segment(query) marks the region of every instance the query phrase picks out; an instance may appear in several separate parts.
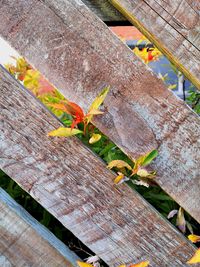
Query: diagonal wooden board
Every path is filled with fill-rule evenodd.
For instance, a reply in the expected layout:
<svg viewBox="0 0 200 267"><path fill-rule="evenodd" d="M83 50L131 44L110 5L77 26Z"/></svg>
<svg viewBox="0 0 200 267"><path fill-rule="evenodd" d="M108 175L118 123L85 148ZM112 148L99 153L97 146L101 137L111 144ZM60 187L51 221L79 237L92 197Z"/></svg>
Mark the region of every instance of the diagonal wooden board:
<svg viewBox="0 0 200 267"><path fill-rule="evenodd" d="M199 177L200 161L200 119L185 103L178 99L169 91L165 88L161 80L157 79L137 57L79 0L59 0L55 1L51 0L42 1L32 0L25 1L19 0L14 7L12 0L4 2L0 1L0 14L2 18L0 22L0 34L48 78L69 99L77 103L86 110L96 96L101 90L104 85L111 85L111 90L105 102L105 113L94 122L100 130L108 136L129 156L135 157L157 147L160 155L152 166L158 173L157 183L200 223L200 181Z"/></svg>
<svg viewBox="0 0 200 267"><path fill-rule="evenodd" d="M79 258L71 251L47 229L36 220L18 204L0 187L0 266L4 267L8 266L22 266L45 267L45 266L52 267L71 267L76 266L76 262Z"/></svg>
<svg viewBox="0 0 200 267"><path fill-rule="evenodd" d="M200 89L200 0L140 0L109 0L119 11L156 45L187 77L190 80Z"/></svg>
<svg viewBox="0 0 200 267"><path fill-rule="evenodd" d="M0 72L0 88L1 94L0 105L1 109L0 114L1 128L0 167L52 214L110 266L115 266L122 262L136 261L150 259L152 267L168 266L181 267L186 266L185 262L194 253L195 249L189 241L147 203L138 193L123 184L117 191L113 186L114 174L106 168L105 164L76 138L53 138L47 137L47 133L60 125L57 119L48 112L39 102L5 71L1 67Z"/></svg>

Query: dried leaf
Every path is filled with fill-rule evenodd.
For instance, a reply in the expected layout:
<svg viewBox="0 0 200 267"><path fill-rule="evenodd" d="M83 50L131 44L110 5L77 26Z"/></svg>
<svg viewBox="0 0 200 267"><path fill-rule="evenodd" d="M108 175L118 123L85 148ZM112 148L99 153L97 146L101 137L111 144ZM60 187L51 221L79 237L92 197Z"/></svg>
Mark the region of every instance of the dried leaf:
<svg viewBox="0 0 200 267"><path fill-rule="evenodd" d="M149 188L149 183L147 181L141 180L132 180L132 183L140 186L144 186L148 188Z"/></svg>
<svg viewBox="0 0 200 267"><path fill-rule="evenodd" d="M80 133L84 133L81 130L77 129L73 129L64 127L61 127L48 133L48 136L52 136L67 137L72 136Z"/></svg>
<svg viewBox="0 0 200 267"><path fill-rule="evenodd" d="M173 218L178 212L178 210L173 210L171 211L170 211L167 217L169 219Z"/></svg>
<svg viewBox="0 0 200 267"><path fill-rule="evenodd" d="M132 168L129 164L122 160L115 160L111 161L108 165L107 168L111 169L115 167L119 169L126 168L129 170L132 170Z"/></svg>
<svg viewBox="0 0 200 267"><path fill-rule="evenodd" d="M181 232L185 233L186 229L186 223L184 215L184 211L182 207L180 207L178 212L176 224L177 226L181 231Z"/></svg>
<svg viewBox="0 0 200 267"><path fill-rule="evenodd" d="M92 264L79 261L77 261L78 266L81 267L94 267Z"/></svg>
<svg viewBox="0 0 200 267"><path fill-rule="evenodd" d="M93 256L88 257L86 262L88 263L92 263L93 264L101 260L100 259L97 255L95 255Z"/></svg>
<svg viewBox="0 0 200 267"><path fill-rule="evenodd" d="M188 239L193 243L195 243L200 242L200 236L192 234L188 236Z"/></svg>
<svg viewBox="0 0 200 267"><path fill-rule="evenodd" d="M89 140L89 143L92 144L96 143L97 142L101 139L101 135L100 134L96 134L94 132Z"/></svg>
<svg viewBox="0 0 200 267"><path fill-rule="evenodd" d="M193 257L188 261L187 260L187 264L191 264L200 263L200 247L195 253Z"/></svg>

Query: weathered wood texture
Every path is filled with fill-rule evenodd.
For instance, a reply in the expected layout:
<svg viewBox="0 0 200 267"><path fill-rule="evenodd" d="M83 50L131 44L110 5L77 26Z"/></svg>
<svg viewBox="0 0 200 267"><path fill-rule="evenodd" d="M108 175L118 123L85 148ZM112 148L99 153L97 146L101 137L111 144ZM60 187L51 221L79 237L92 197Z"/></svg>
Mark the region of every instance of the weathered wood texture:
<svg viewBox="0 0 200 267"><path fill-rule="evenodd" d="M115 22L126 21L126 18L123 17L119 11L112 6L108 1L102 0L83 0L84 3L102 20L106 22L115 21Z"/></svg>
<svg viewBox="0 0 200 267"><path fill-rule="evenodd" d="M22 266L40 267L57 267L55 266L63 267L68 267L77 266L76 261L79 258L72 252L48 230L38 222L9 196L4 190L0 188L0 267L9 267L14 266L18 267Z"/></svg>
<svg viewBox="0 0 200 267"><path fill-rule="evenodd" d="M109 0L115 7L147 36L183 73L200 89L200 0L171 0L167 1L163 0Z"/></svg>
<svg viewBox="0 0 200 267"><path fill-rule="evenodd" d="M1 107L1 145L0 156L1 160L0 167L62 223L84 243L111 266L115 266L124 261L137 261L143 259L150 259L152 267L168 266L181 267L186 266L185 262L195 250L191 243L168 222L161 217L139 194L123 184L117 191L113 186L114 174L105 168L105 164L90 151L76 138L50 138L46 136L49 131L59 126L59 122L9 75L1 69L0 73Z"/></svg>
<svg viewBox="0 0 200 267"><path fill-rule="evenodd" d="M100 130L108 136L127 154L132 157L146 152L156 147L159 151L159 156L152 167L158 171L157 183L198 221L200 222L200 187L199 170L200 166L199 119L182 101L177 99L172 93L166 89L161 80L157 79L137 57L91 12L85 6L80 0L59 0L55 1L51 0L40 1L36 0L17 1L13 8L13 1L9 1L0 1L0 34L47 77L69 99L77 103L86 110L101 89L105 84L111 86L111 90L105 101L105 113L94 122Z"/></svg>

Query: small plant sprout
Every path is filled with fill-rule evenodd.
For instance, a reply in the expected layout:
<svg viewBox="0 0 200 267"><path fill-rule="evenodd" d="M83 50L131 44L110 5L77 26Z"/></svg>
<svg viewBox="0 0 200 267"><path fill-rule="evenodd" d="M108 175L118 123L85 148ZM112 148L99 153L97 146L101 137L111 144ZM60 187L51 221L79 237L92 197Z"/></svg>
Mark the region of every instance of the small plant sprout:
<svg viewBox="0 0 200 267"><path fill-rule="evenodd" d="M99 108L105 99L109 91L109 87L105 87L102 91L96 98L91 105L88 110L87 114L84 114L84 112L80 106L75 103L65 100L60 101L60 103L50 104L49 106L53 108L64 112L71 116L72 118L71 128L64 128L69 130L66 130L66 135L64 135L64 131L62 126L61 129L63 130L58 129L53 131L48 134L50 136L66 136L66 137L80 133L86 134L86 130L88 125L92 120L94 116L98 115L103 114L103 112L99 110ZM91 137L90 142L91 144L96 142L100 139L100 135L95 135L95 134ZM74 128L78 126L79 123L83 123L84 127L83 131L74 131L75 129Z"/></svg>
<svg viewBox="0 0 200 267"><path fill-rule="evenodd" d="M126 181L130 180L134 183L138 185L142 185L147 187L149 186L148 179L153 179L155 176L156 172L154 171L148 171L145 167L150 164L155 157L157 157L158 153L157 150L152 150L152 151L144 155L139 157L138 159L134 159L132 163L133 167L129 164L126 162L122 160L114 160L109 163L107 167L107 168L112 169L114 168L120 171L116 173L119 175L114 179L114 183L116 184L120 184ZM139 177L139 180L134 179Z"/></svg>

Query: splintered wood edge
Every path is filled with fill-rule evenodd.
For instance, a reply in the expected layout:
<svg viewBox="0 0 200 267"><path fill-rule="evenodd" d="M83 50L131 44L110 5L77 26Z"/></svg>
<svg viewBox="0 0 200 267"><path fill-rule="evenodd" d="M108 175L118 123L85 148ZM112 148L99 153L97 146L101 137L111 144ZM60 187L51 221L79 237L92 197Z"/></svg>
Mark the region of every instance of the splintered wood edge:
<svg viewBox="0 0 200 267"><path fill-rule="evenodd" d="M149 31L148 30L136 17L125 9L120 3L120 1L116 0L107 0L125 17L142 33L165 55L169 60L170 61L185 75L188 80L190 80L200 91L200 82L184 65L180 63L180 61L168 50L158 38Z"/></svg>
<svg viewBox="0 0 200 267"><path fill-rule="evenodd" d="M16 220L16 225L19 225L19 227L23 225L29 225L31 229L35 230L35 234L33 231L33 234L37 240L38 245L42 244L43 240L45 240L46 247L42 247L45 252L49 252L54 251L54 252L59 260L60 257L60 262L62 262L63 261L62 267L66 266L64 262L66 260L66 264L68 264L67 266L73 266L77 266L76 261L80 259L77 255L73 252L51 232L44 226L41 224L34 218L20 205L13 199L1 188L0 189L0 203L4 204L6 209L8 213L13 213L12 218L15 222ZM2 219L1 217L1 228L2 226L2 222L6 220L4 216ZM9 259L6 260L6 256L4 254L0 257L5 257L5 261L9 261ZM26 238L30 238L30 245L32 241L32 236ZM19 238L22 236L20 235L17 237ZM9 247L9 244L6 245ZM25 235L27 235L26 232ZM10 248L7 249L10 250ZM38 254L37 257L39 256Z"/></svg>
<svg viewBox="0 0 200 267"><path fill-rule="evenodd" d="M171 266L172 262L174 266L179 267L187 266L184 262L193 255L195 249L189 241L147 203L137 192L133 191L127 186L123 185L115 191L113 187L114 174L105 168L105 164L92 153L76 138L64 139L60 138L50 139L44 133L53 127L57 127L61 124L29 93L1 67L0 72L0 87L2 91L2 125L1 129L3 141L1 167L9 175L23 188L78 237L110 266L114 266L122 261L137 261L148 258L154 267L160 267L161 262L165 262L165 266ZM29 137L28 131L32 133Z"/></svg>

